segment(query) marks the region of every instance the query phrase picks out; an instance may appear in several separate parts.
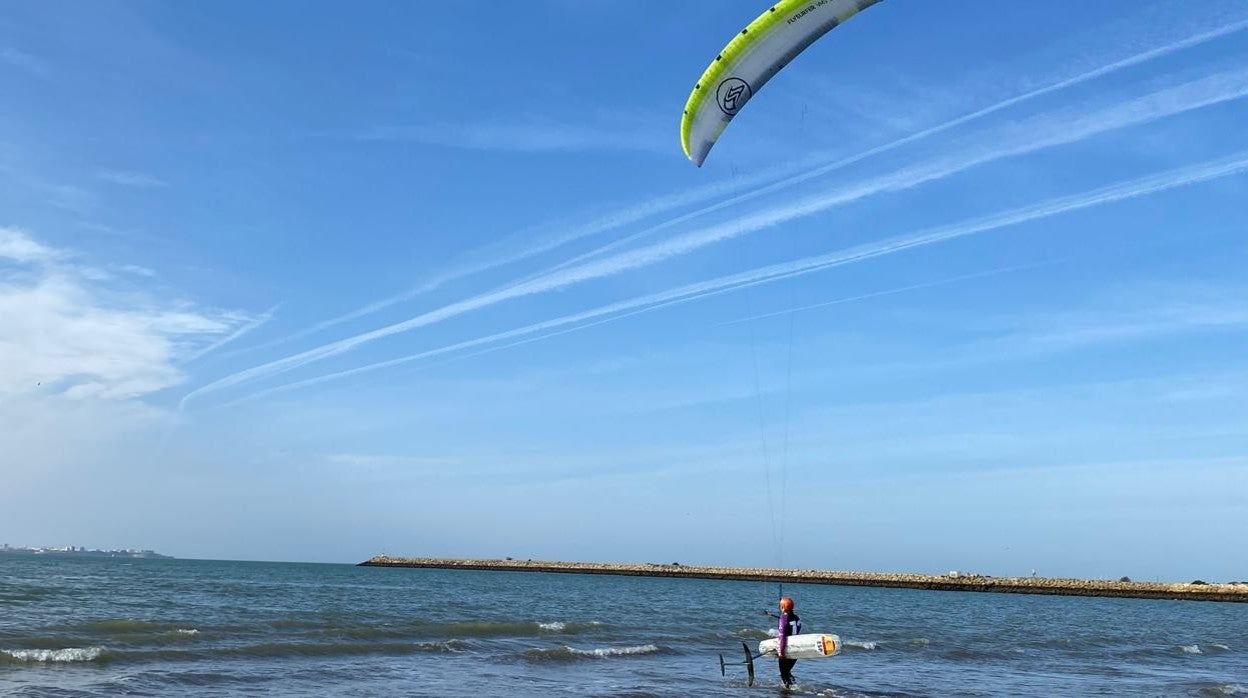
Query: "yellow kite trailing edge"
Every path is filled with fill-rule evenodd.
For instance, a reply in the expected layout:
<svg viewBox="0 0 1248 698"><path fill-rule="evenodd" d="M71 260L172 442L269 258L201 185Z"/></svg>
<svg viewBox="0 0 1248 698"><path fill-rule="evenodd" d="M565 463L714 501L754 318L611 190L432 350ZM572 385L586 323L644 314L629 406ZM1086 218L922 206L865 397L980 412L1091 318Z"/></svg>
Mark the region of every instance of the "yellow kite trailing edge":
<svg viewBox="0 0 1248 698"><path fill-rule="evenodd" d="M686 104L681 125L681 142L686 155L696 166L701 166L711 148L732 119L764 84L816 40L854 15L882 0L781 0L764 12L731 40L701 76Z"/></svg>

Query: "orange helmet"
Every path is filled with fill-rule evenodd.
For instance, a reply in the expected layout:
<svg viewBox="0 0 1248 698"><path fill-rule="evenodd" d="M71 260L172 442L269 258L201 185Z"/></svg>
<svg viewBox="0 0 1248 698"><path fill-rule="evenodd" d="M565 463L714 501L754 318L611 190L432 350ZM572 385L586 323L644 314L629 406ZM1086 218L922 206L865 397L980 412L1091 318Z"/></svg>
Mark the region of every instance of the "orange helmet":
<svg viewBox="0 0 1248 698"><path fill-rule="evenodd" d="M792 612L794 608L794 602L792 598L788 597L782 597L779 602L779 607L782 612Z"/></svg>

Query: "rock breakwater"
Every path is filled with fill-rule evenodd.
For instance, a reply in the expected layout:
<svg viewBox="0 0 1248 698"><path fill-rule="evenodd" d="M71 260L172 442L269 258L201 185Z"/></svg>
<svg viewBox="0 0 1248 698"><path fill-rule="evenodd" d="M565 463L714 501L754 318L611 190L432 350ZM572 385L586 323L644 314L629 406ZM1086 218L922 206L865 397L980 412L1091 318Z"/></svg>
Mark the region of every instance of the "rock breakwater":
<svg viewBox="0 0 1248 698"><path fill-rule="evenodd" d="M1033 577L998 577L959 574L937 575L835 571L828 570L728 567L684 564L567 562L505 559L454 559L386 556L379 555L359 564L372 567L396 567L585 574L690 578L925 589L932 590L1111 597L1236 602L1248 602L1248 584L1233 584L1145 582Z"/></svg>

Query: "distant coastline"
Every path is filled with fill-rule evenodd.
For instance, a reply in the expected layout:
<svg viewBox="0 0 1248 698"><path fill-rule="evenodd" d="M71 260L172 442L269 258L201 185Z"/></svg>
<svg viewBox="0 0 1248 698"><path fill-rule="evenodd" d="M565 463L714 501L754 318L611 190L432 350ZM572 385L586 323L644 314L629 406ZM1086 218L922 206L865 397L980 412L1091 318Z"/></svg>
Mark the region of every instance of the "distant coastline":
<svg viewBox="0 0 1248 698"><path fill-rule="evenodd" d="M930 590L1110 597L1233 602L1248 602L1248 583L1240 582L1210 584L1198 580L1188 583L1145 582L1033 577L993 577L952 572L946 575L904 574L763 568L743 568L697 565L645 563L600 563L521 560L413 558L378 555L358 565L372 567L395 567L613 575L784 582L794 583L926 589Z"/></svg>
<svg viewBox="0 0 1248 698"><path fill-rule="evenodd" d="M0 547L0 555L34 555L76 557L111 558L142 559L175 559L170 556L165 555L149 550L117 549L107 550L93 549L77 546L51 547L27 547L21 546L13 547L3 543Z"/></svg>

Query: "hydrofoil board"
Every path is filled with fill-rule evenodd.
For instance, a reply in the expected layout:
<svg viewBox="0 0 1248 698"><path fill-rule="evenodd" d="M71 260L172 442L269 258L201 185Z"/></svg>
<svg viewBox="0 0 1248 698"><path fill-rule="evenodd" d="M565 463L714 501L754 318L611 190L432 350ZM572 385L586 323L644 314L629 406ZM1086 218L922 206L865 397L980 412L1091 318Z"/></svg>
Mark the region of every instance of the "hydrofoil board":
<svg viewBox="0 0 1248 698"><path fill-rule="evenodd" d="M790 659L815 659L833 656L840 653L842 644L839 636L832 634L802 634L791 636L787 639L785 656ZM779 638L772 638L759 643L759 654L774 657L779 657Z"/></svg>

